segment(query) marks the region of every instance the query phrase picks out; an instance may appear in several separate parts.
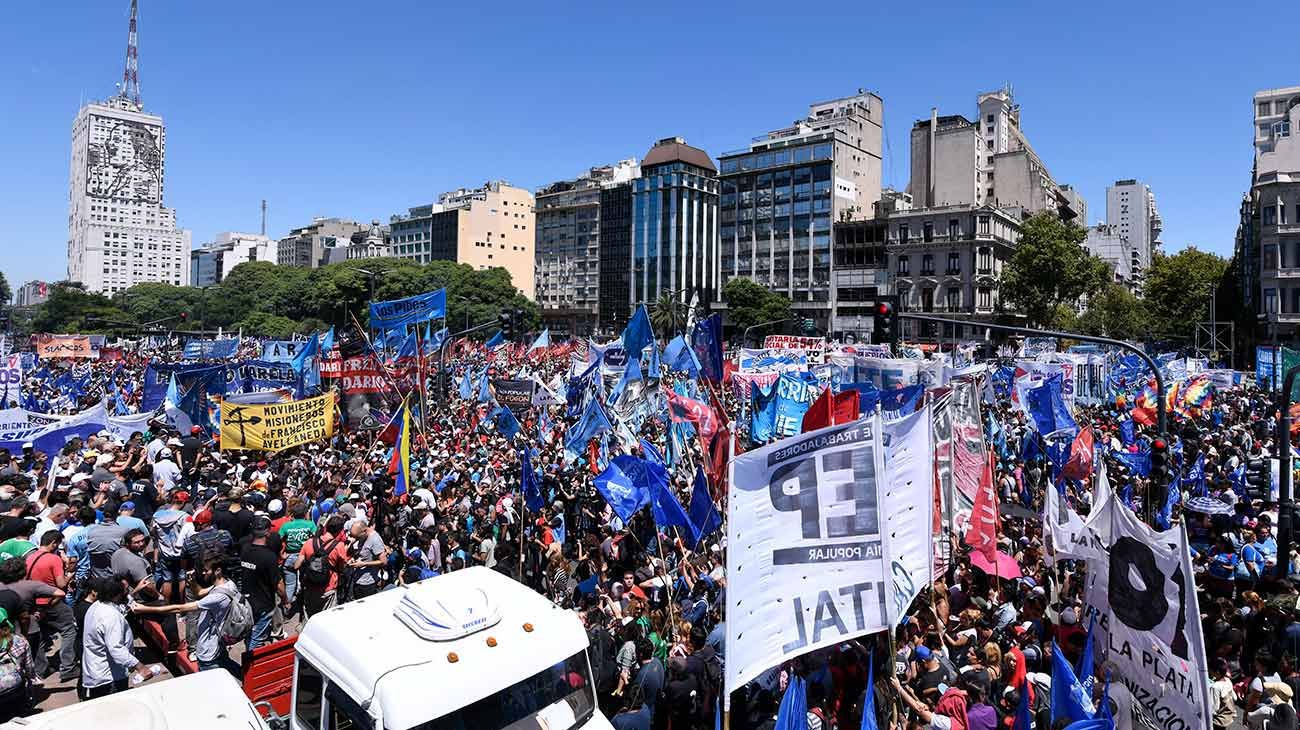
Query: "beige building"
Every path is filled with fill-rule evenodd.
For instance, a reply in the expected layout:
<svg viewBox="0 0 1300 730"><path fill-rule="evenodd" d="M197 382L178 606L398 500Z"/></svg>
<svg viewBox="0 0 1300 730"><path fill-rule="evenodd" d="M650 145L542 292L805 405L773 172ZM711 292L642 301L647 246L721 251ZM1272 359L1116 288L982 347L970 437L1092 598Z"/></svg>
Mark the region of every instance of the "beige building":
<svg viewBox="0 0 1300 730"><path fill-rule="evenodd" d="M528 190L515 187L503 181L495 181L474 189L461 189L440 195L438 203L410 208L406 215L393 215L390 221L390 248L392 256L427 263L434 260L449 260L469 265L477 269L503 268L510 274L513 285L530 299L534 299L535 245L535 222L534 197Z"/></svg>

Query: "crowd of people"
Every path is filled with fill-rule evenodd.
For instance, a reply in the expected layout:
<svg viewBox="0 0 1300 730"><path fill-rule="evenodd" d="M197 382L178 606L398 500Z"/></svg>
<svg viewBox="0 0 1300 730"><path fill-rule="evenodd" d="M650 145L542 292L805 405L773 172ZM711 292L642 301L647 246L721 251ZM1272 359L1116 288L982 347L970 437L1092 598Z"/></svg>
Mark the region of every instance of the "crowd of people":
<svg viewBox="0 0 1300 730"><path fill-rule="evenodd" d="M127 439L109 430L69 442L56 453L0 451L0 705L7 716L29 713L43 681L76 681L80 697L95 698L147 681L160 670L139 660L138 633L161 633L172 661L182 655L200 669L239 672L238 655L291 634L313 615L342 603L468 566L485 566L523 582L581 617L590 637L593 677L602 711L619 730L712 727L722 704L727 585L725 529L694 539L656 524L648 509L622 521L596 490L597 461L621 451L670 450L667 415L647 417L631 442L566 454L566 431L575 424L563 405L536 406L518 414L519 433L504 435L477 394L465 400L454 389L441 404L433 395L412 439L410 489L395 495L390 443L374 432L340 428L332 439L274 453L227 451L201 427L180 431L161 414ZM731 728L774 728L787 687L805 686L808 730L863 727L863 711L874 713L876 727L990 730L1015 727L1025 705L1041 729L1051 726L1051 654L1058 650L1077 666L1089 635L1081 562L1051 560L1040 515L1054 476L1025 413L1000 394L984 405L988 428L998 431L993 478L1002 504L1025 508L1002 521L998 548L1015 559L1014 579L975 568L959 533L944 533L942 572L923 590L898 628L803 655L731 693ZM1210 673L1212 727L1296 728L1300 686L1300 591L1275 568L1280 560L1296 574L1300 558L1277 554L1275 498L1242 489L1240 475L1245 462L1276 454L1276 413L1271 395L1248 384L1217 393L1212 406L1178 417L1168 438L1182 465L1202 464L1207 494L1227 507L1212 514L1191 510L1191 491L1168 501L1123 457L1159 436L1151 426L1133 425L1124 405L1078 407L1074 417L1094 434L1112 485L1140 514L1152 498L1170 503L1169 520L1185 525L1191 541ZM458 347L451 363L456 381L490 368L513 375L523 369L543 383L571 372L569 348L545 352ZM69 413L111 390L128 401L139 393L146 357L128 354L124 362L91 364L92 379L113 384L62 403ZM710 461L695 438L685 441L670 486L684 504L691 500L696 465ZM737 438L745 442L744 403L726 383L708 386L721 420L741 423ZM519 449L531 449L544 503L537 511L525 508ZM1066 499L1083 516L1092 506L1094 479L1071 483ZM665 390L684 376L666 367L645 377ZM232 613L247 602L247 630L231 637ZM714 506L725 515L725 485L710 481ZM62 398L48 379L35 386L46 403Z"/></svg>

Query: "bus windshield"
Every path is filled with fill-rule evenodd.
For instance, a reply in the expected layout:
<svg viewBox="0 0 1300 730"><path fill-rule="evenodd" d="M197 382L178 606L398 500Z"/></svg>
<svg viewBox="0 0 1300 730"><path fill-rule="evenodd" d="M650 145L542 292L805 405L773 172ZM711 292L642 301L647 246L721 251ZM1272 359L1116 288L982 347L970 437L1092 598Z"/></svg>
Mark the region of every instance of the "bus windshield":
<svg viewBox="0 0 1300 730"><path fill-rule="evenodd" d="M584 650L519 682L443 716L416 726L409 730L572 730L582 725L592 716L596 705L587 657Z"/></svg>

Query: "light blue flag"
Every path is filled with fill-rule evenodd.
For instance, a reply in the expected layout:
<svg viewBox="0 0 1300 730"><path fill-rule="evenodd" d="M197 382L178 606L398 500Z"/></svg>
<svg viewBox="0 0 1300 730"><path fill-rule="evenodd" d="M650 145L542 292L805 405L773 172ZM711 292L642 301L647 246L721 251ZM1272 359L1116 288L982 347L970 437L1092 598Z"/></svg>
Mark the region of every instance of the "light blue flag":
<svg viewBox="0 0 1300 730"><path fill-rule="evenodd" d="M333 350L335 339L335 327L331 326L324 334L321 338L320 343L320 352L327 355Z"/></svg>
<svg viewBox="0 0 1300 730"><path fill-rule="evenodd" d="M468 400L474 396L474 388L471 382L469 369L465 371L459 387L459 395L462 400Z"/></svg>
<svg viewBox="0 0 1300 730"><path fill-rule="evenodd" d="M863 704L863 712L860 730L878 730L878 721L874 701L874 661L868 660L868 677L865 692L865 698Z"/></svg>
<svg viewBox="0 0 1300 730"><path fill-rule="evenodd" d="M693 550L697 548L701 540L717 531L722 525L722 519L714 505L703 470L697 466L692 495L689 507L689 514L692 525Z"/></svg>
<svg viewBox="0 0 1300 730"><path fill-rule="evenodd" d="M700 365L693 349L687 342L684 336L679 336L672 339L664 348L663 359L672 371L685 373L693 378L699 376L700 370Z"/></svg>
<svg viewBox="0 0 1300 730"><path fill-rule="evenodd" d="M526 447L518 450L521 467L521 480L525 503L528 509L535 511L541 510L545 503L541 493L536 473L531 464L530 448Z"/></svg>
<svg viewBox="0 0 1300 730"><path fill-rule="evenodd" d="M652 479L649 473L649 468L656 466L645 460L626 455L614 457L594 481L595 487L620 519L625 523L651 500L650 487Z"/></svg>
<svg viewBox="0 0 1300 730"><path fill-rule="evenodd" d="M1091 697L1095 683L1094 652L1094 637L1095 615L1090 619L1084 647L1078 667L1078 677L1088 696Z"/></svg>
<svg viewBox="0 0 1300 730"><path fill-rule="evenodd" d="M565 436L565 450L575 457L580 456L585 450L590 440L602 434L613 430L612 425L599 402L595 398L589 400L577 424L568 430Z"/></svg>
<svg viewBox="0 0 1300 730"><path fill-rule="evenodd" d="M608 403L612 405L617 404L630 385L634 382L642 380L642 374L639 360L634 359L628 362L620 379L611 393L608 398Z"/></svg>
<svg viewBox="0 0 1300 730"><path fill-rule="evenodd" d="M499 330L486 342L486 346L489 350L500 346L505 343L505 339L503 331Z"/></svg>
<svg viewBox="0 0 1300 730"><path fill-rule="evenodd" d="M551 343L550 339L549 328L545 328L542 332L534 341L529 348L529 352L539 349L544 349L549 347Z"/></svg>
<svg viewBox="0 0 1300 730"><path fill-rule="evenodd" d="M489 379L486 370L482 374L481 373L477 397L479 402L485 403L491 400L491 394L489 386Z"/></svg>

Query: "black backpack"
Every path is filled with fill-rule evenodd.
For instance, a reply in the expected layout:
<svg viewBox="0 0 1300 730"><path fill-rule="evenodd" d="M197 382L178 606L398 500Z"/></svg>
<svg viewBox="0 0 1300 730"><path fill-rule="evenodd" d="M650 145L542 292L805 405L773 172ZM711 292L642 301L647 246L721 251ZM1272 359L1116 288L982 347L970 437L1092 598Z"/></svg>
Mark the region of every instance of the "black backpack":
<svg viewBox="0 0 1300 730"><path fill-rule="evenodd" d="M339 538L332 539L327 547L323 547L318 535L312 541L313 551L310 557L299 566L299 580L304 586L321 590L325 589L329 584L332 569L328 558Z"/></svg>
<svg viewBox="0 0 1300 730"><path fill-rule="evenodd" d="M618 668L614 659L614 641L608 630L602 627L595 627L587 631L590 645L589 655L596 691L601 695L605 695L613 691L616 687L618 675Z"/></svg>

